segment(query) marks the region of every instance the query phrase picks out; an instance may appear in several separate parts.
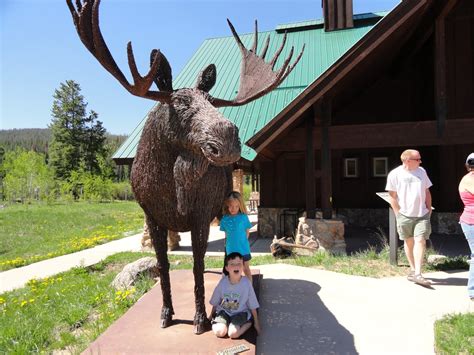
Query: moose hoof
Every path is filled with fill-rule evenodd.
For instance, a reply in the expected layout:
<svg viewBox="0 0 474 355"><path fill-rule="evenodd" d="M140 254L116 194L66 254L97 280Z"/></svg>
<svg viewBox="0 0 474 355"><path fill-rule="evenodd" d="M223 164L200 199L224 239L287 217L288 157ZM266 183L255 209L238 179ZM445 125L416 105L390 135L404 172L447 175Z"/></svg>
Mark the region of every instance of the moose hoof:
<svg viewBox="0 0 474 355"><path fill-rule="evenodd" d="M195 316L194 327L194 333L197 335L201 334L211 329L211 323L208 318L205 315Z"/></svg>
<svg viewBox="0 0 474 355"><path fill-rule="evenodd" d="M172 321L172 316L173 312L168 309L162 309L161 318L161 322L160 324L161 328L165 328L171 325Z"/></svg>
<svg viewBox="0 0 474 355"><path fill-rule="evenodd" d="M211 325L210 322L204 322L206 323L199 324L195 324L194 327L194 334L198 335L203 333L211 329Z"/></svg>

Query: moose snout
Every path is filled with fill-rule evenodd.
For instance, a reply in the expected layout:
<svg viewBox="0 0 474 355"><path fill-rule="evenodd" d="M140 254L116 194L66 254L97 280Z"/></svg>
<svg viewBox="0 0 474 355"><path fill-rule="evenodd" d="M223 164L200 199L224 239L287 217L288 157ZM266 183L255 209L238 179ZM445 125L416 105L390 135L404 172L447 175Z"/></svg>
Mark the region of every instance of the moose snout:
<svg viewBox="0 0 474 355"><path fill-rule="evenodd" d="M221 121L214 125L207 136L201 148L206 158L214 165L222 166L231 164L235 162L240 158L241 152L241 145L238 133L238 128L229 121Z"/></svg>

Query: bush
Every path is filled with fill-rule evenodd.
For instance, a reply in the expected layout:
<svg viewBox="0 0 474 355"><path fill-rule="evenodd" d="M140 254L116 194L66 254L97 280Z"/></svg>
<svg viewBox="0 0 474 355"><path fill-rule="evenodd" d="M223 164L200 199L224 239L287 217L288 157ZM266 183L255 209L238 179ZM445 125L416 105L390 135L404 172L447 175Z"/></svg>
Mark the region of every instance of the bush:
<svg viewBox="0 0 474 355"><path fill-rule="evenodd" d="M248 201L250 198L250 194L252 190L252 186L250 184L244 183L243 186L243 197L244 201Z"/></svg>
<svg viewBox="0 0 474 355"><path fill-rule="evenodd" d="M60 190L62 199L68 201L81 199L91 201L109 201L113 199L113 183L111 179L102 176L94 175L80 171L73 171L67 181L62 182Z"/></svg>
<svg viewBox="0 0 474 355"><path fill-rule="evenodd" d="M112 198L115 200L134 200L134 197L130 182L128 181L124 181L122 182L113 183L112 186Z"/></svg>
<svg viewBox="0 0 474 355"><path fill-rule="evenodd" d="M45 158L44 154L37 153L33 151L26 151L20 149L8 152L5 155L4 161L0 169L0 174L4 176L3 181L3 185L6 199L12 201L18 200L22 202L34 200L42 200L46 198L50 191L54 186L52 171L48 167L45 162Z"/></svg>
<svg viewBox="0 0 474 355"><path fill-rule="evenodd" d="M84 200L101 201L107 201L112 200L112 180L110 179L99 176L94 176L87 174L83 180L84 192Z"/></svg>

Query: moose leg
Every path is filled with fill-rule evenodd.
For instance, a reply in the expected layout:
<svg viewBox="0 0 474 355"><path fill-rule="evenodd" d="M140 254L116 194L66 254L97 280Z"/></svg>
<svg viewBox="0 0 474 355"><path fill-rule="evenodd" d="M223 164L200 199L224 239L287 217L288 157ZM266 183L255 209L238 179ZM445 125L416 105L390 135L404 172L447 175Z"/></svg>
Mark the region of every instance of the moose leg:
<svg viewBox="0 0 474 355"><path fill-rule="evenodd" d="M174 312L172 304L169 270L170 267L167 254L167 236L168 232L165 228L157 226L155 222L151 218L147 218L147 222L157 258L157 265L159 272L163 303L161 315L161 327L165 328L171 325L172 319Z"/></svg>
<svg viewBox="0 0 474 355"><path fill-rule="evenodd" d="M203 223L199 226L191 229L192 246L194 261L193 270L195 285L194 289L196 313L194 319L194 334L201 334L210 328L210 323L206 315L204 281L204 258L207 247L207 242L209 234L209 223Z"/></svg>

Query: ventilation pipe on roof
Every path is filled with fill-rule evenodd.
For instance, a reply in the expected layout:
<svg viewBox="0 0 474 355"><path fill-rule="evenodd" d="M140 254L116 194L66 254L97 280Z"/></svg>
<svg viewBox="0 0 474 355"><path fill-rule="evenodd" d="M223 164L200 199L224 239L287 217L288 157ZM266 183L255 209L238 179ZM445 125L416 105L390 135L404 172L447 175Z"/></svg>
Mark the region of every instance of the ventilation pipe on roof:
<svg viewBox="0 0 474 355"><path fill-rule="evenodd" d="M342 29L350 28L354 27L353 18L353 4L352 0L322 0L322 4L324 19L324 25L325 31L330 31Z"/></svg>

